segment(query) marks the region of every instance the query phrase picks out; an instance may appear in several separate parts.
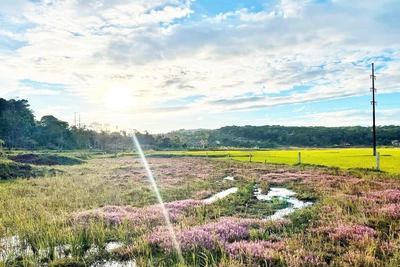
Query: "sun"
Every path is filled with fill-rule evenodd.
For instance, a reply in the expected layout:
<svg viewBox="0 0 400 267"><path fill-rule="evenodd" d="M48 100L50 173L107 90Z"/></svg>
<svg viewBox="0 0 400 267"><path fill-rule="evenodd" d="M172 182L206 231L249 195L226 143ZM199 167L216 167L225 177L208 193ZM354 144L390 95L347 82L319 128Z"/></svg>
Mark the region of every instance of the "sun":
<svg viewBox="0 0 400 267"><path fill-rule="evenodd" d="M132 90L128 87L122 84L116 83L118 84L112 84L103 95L103 101L105 104L106 108L114 110L128 110L132 109L136 106L137 102L135 97L132 92Z"/></svg>

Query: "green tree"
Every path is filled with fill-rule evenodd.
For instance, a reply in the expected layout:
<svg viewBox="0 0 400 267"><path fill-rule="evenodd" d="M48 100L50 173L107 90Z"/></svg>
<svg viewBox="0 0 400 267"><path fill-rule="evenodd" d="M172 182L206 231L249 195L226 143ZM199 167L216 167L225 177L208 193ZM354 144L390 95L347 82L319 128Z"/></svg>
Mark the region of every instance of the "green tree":
<svg viewBox="0 0 400 267"><path fill-rule="evenodd" d="M17 147L25 147L31 143L31 139L35 128L35 122L33 112L29 107L28 101L23 99L14 99L6 100L0 97L0 138L4 140L6 146L10 148Z"/></svg>
<svg viewBox="0 0 400 267"><path fill-rule="evenodd" d="M62 121L51 115L47 115L42 117L38 124L38 132L37 139L40 145L45 146L49 148L54 148L58 150L62 150L66 148L74 148L74 140L72 136L71 132L68 127L68 122Z"/></svg>

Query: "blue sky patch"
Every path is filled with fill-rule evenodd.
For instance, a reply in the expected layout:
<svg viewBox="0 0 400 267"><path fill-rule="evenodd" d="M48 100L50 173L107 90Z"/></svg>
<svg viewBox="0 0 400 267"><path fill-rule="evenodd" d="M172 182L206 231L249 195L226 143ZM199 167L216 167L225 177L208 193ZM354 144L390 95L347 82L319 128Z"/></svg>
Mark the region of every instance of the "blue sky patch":
<svg viewBox="0 0 400 267"><path fill-rule="evenodd" d="M198 0L192 4L192 9L197 13L203 14L212 17L221 13L226 13L232 11L240 10L241 9L246 8L254 12L258 12L262 10L264 5L266 1L254 0L242 1L244 0Z"/></svg>
<svg viewBox="0 0 400 267"><path fill-rule="evenodd" d="M25 86L36 89L47 89L57 91L64 91L66 87L62 84L53 83L41 82L35 81L28 79L24 79L19 81L20 85Z"/></svg>

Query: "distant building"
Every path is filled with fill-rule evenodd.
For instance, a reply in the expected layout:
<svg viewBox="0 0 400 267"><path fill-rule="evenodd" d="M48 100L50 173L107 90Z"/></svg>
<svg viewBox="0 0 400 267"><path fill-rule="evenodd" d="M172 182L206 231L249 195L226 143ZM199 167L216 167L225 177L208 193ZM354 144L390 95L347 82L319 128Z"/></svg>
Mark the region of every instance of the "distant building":
<svg viewBox="0 0 400 267"><path fill-rule="evenodd" d="M392 140L392 142L391 142L393 146L400 146L399 140Z"/></svg>

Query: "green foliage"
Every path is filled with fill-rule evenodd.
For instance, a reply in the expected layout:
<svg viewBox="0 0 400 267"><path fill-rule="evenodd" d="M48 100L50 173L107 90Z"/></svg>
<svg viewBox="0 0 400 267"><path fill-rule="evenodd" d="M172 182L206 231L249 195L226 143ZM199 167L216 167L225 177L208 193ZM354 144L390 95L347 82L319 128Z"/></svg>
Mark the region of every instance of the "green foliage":
<svg viewBox="0 0 400 267"><path fill-rule="evenodd" d="M22 178L37 177L44 176L49 173L47 170L33 167L27 164L22 164L10 162L0 162L0 180L6 180L18 178Z"/></svg>
<svg viewBox="0 0 400 267"><path fill-rule="evenodd" d="M0 159L3 155L3 145L5 144L4 140L0 139Z"/></svg>
<svg viewBox="0 0 400 267"><path fill-rule="evenodd" d="M66 148L71 148L70 144L72 143L72 135L68 128L68 123L57 119L53 116L49 115L47 116L43 116L39 122L38 121L36 138L38 141L39 145L51 148L55 148L58 150L62 150Z"/></svg>
<svg viewBox="0 0 400 267"><path fill-rule="evenodd" d="M64 259L59 259L49 264L49 267L87 267L87 264L83 261L76 258L69 259L63 258Z"/></svg>
<svg viewBox="0 0 400 267"><path fill-rule="evenodd" d="M261 191L263 194L267 194L270 189L270 183L267 181L261 181L261 182L257 184L257 186Z"/></svg>
<svg viewBox="0 0 400 267"><path fill-rule="evenodd" d="M304 147L328 147L371 146L372 135L369 127L354 126L350 127L297 127L275 126L227 126L214 130L182 130L170 132L166 136L172 138L178 137L188 148L209 148L218 149L221 147L231 147L252 148L256 147L273 149L273 148L293 146ZM378 145L391 146L392 140L400 140L400 126L382 126L377 128L378 136Z"/></svg>
<svg viewBox="0 0 400 267"><path fill-rule="evenodd" d="M291 224L286 227L289 233L290 232L295 233L304 232L304 231L309 224L310 221L316 216L316 212L315 207L310 207L312 208L309 208L298 210L288 216L288 217L291 221Z"/></svg>
<svg viewBox="0 0 400 267"><path fill-rule="evenodd" d="M0 97L0 139L4 140L6 146L11 148L18 147L28 147L29 143L30 142L26 142L31 139L33 134L35 130L35 125L34 116L32 111L29 107L28 101L23 99L19 100L11 99L8 101Z"/></svg>

